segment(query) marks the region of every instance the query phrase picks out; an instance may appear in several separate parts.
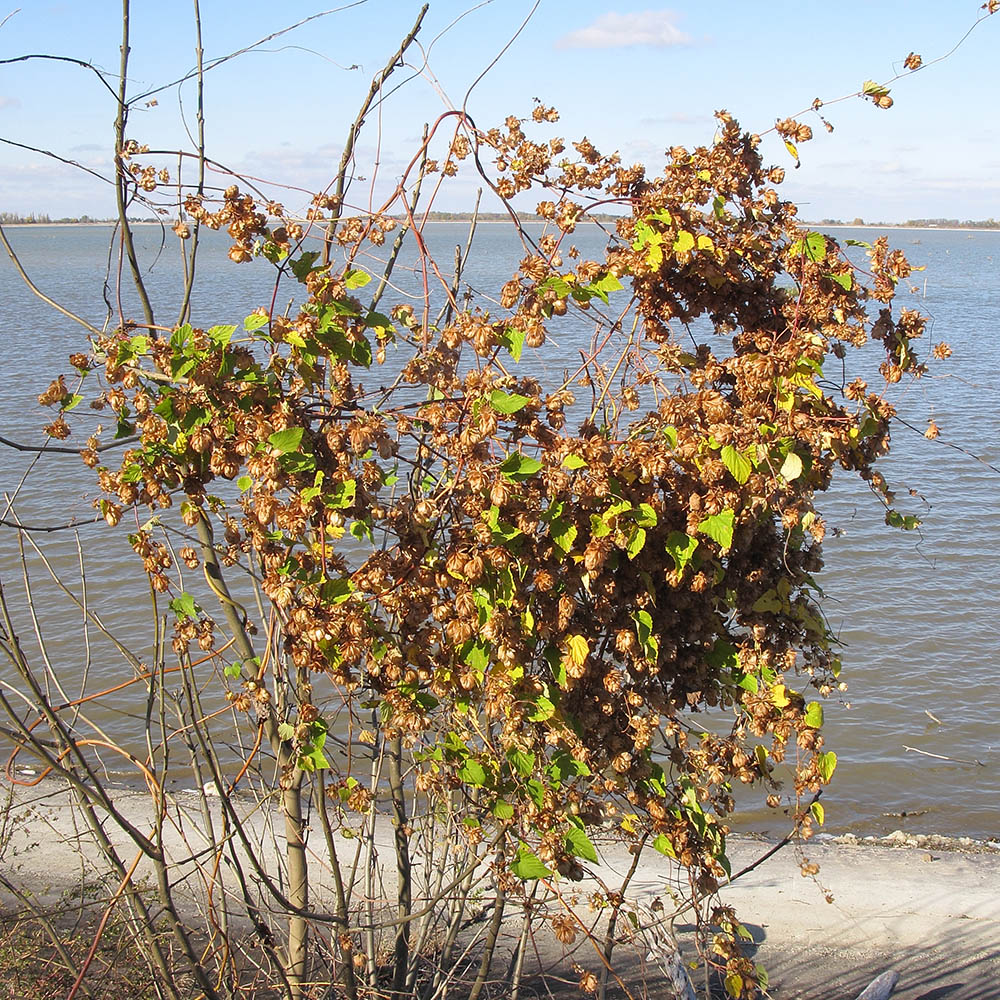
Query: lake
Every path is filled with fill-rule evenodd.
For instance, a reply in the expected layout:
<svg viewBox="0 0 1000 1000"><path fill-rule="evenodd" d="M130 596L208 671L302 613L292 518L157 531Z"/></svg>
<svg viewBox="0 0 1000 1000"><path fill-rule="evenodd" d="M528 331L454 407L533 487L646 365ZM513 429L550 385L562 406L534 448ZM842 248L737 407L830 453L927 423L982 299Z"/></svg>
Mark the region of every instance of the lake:
<svg viewBox="0 0 1000 1000"><path fill-rule="evenodd" d="M827 741L840 760L835 780L824 796L828 831L878 833L899 829L983 838L1000 836L1000 519L1000 408L995 374L1000 355L1000 232L889 230L890 241L926 270L913 274L900 301L931 315L930 340L946 340L955 352L948 361L932 364L932 376L906 387L898 403L903 422L894 430L893 453L881 469L903 499L899 507L924 521L919 533L887 529L878 503L853 482L838 481L819 505L829 524L821 583L826 592L825 613L842 642L847 694L827 704ZM57 373L72 374L67 355L85 348L85 332L33 296L6 260L0 268L0 435L20 442L37 444L50 415L35 399ZM7 231L25 267L44 292L100 326L107 307L101 287L111 273L107 301L115 313L117 256L108 254L110 227L37 227ZM45 458L20 485L32 457L0 447L0 492L17 495L16 510L23 522L47 525L93 517L91 476L76 456ZM118 682L129 669L106 643L82 640L80 611L71 611L30 548L24 561L37 587L35 612L49 655L68 665L69 697ZM99 524L81 530L88 601L119 636L145 650L149 640L148 610L136 605L136 562L121 533ZM263 260L236 267L226 259L226 238L208 233L195 297L193 320L198 326L238 322L254 308L271 302L272 270ZM136 231L159 321L169 324L176 309L179 264L175 236L147 226ZM469 286L494 295L523 253L505 225L482 225L464 278ZM72 532L31 537L79 592L79 556ZM124 703L96 709L95 722L124 743L137 738L143 712ZM456 244L464 244L468 225L443 223L426 226L426 239L444 269L450 269ZM0 526L0 569L9 585L22 571L16 532ZM773 834L785 832L775 813L749 810L740 825ZM599 254L606 237L595 227L582 227L574 238L585 257ZM22 600L17 609L19 634L29 650L37 647L32 618ZM577 356L570 337L552 364L559 372ZM834 238L874 239L873 229L830 229ZM417 289L419 276L401 269L396 295ZM943 430L936 443L922 437L931 415ZM121 303L126 316L140 315L133 299ZM9 682L11 668L0 662L0 682Z"/></svg>

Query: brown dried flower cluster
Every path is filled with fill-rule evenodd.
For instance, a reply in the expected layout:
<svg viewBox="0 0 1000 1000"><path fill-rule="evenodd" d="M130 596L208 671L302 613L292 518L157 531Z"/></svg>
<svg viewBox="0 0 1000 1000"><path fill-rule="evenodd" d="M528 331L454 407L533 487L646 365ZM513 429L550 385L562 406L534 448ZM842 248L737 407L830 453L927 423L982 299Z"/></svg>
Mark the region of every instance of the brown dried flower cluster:
<svg viewBox="0 0 1000 1000"><path fill-rule="evenodd" d="M160 340L119 330L96 344L108 406L141 437L118 467L98 470L109 522L134 505L160 511L180 496L185 524L219 519L225 562L253 560L285 662L338 691L347 704L378 704L384 736L400 738L414 753L422 792L447 796L471 788L469 812L499 830L511 892L527 852L543 870L576 877L588 852L587 828L618 814L625 839L647 837L690 870L700 893L712 893L726 870L725 837L735 784L759 784L778 803L771 768L786 757L794 764L793 793L800 803L829 780L836 759L823 748L821 695L836 688L840 661L815 597L824 525L815 503L838 466L868 482L890 505L892 493L873 465L888 450L892 404L860 379L838 386L839 358L872 339L882 342L885 385L924 373L911 348L927 321L914 311L891 312L896 283L911 271L904 257L880 239L868 249L867 276L831 239L798 226L795 207L776 194L784 171L763 164L757 142L722 111L714 146L672 150L659 176L600 153L590 141L530 140L524 129L558 117L542 108L473 139L495 155L500 195L538 189L538 214L553 224L501 289L496 313L474 303L441 314L402 305L383 315L361 302L360 267L300 266L302 305L286 316L252 313L243 330L182 328ZM302 232L268 230L266 214L233 187L216 212L189 198L188 215L234 236L233 260L249 259L256 239L292 247ZM585 260L562 245L595 198L627 207L603 260ZM584 320L591 324L590 346L576 369L545 380L566 363L518 368L518 362ZM134 543L157 589L174 591L169 554L141 532ZM179 621L177 647L215 642L207 619ZM726 708L732 725L713 736L690 724L692 711ZM392 221L379 217L342 221L341 242L349 246ZM290 737L307 749L316 709L305 695ZM240 703L257 712L278 712L262 675ZM754 984L752 968L720 937L719 961ZM809 139L809 127L788 119L776 127L789 142ZM361 373L383 363L386 389L365 387ZM237 506L219 500L218 479L239 484ZM565 944L576 934L570 922L552 922ZM471 154L461 135L450 146L456 160ZM796 819L806 832L815 819L802 804ZM357 791L350 808L366 809L371 796ZM184 547L180 560L196 567L199 553ZM45 397L65 399L65 387L55 382Z"/></svg>

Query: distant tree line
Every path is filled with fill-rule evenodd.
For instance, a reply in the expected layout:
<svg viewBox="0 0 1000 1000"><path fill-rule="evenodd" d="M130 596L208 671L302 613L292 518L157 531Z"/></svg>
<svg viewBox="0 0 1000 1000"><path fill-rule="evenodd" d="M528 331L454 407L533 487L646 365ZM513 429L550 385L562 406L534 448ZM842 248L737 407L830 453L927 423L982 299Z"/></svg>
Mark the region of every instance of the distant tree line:
<svg viewBox="0 0 1000 1000"><path fill-rule="evenodd" d="M875 222L866 222L862 217L857 217L849 221L833 218L826 218L819 220L819 225L829 225L870 226L878 228L939 228L1000 229L1000 221L992 218L984 220L963 220L943 218L911 219L901 223Z"/></svg>
<svg viewBox="0 0 1000 1000"><path fill-rule="evenodd" d="M978 229L995 229L1000 228L1000 221L993 218L982 220L968 220L960 221L956 219L936 218L929 219L917 219L909 220L903 225L917 227L963 228Z"/></svg>
<svg viewBox="0 0 1000 1000"><path fill-rule="evenodd" d="M48 213L30 213L26 215L10 212L0 212L0 225L51 224L66 224L113 223L117 220L111 218L103 219L91 217L85 214L78 217L63 217L52 219ZM138 219L129 221L142 221Z"/></svg>

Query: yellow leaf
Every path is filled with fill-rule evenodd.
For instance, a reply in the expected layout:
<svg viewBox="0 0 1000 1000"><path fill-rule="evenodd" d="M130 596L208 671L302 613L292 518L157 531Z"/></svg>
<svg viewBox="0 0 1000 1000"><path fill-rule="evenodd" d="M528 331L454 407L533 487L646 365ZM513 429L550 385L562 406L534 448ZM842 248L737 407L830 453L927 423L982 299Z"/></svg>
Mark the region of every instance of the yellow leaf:
<svg viewBox="0 0 1000 1000"><path fill-rule="evenodd" d="M711 251L714 250L714 244L710 237L703 234L698 236L697 241L697 245L698 249Z"/></svg>
<svg viewBox="0 0 1000 1000"><path fill-rule="evenodd" d="M790 451L785 458L780 471L781 476L787 481L791 482L798 478L802 473L803 469L803 464L801 458L794 452Z"/></svg>
<svg viewBox="0 0 1000 1000"><path fill-rule="evenodd" d="M566 657L567 661L570 665L579 666L583 665L589 653L589 645L586 639L582 635L576 634L569 637L566 644Z"/></svg>
<svg viewBox="0 0 1000 1000"><path fill-rule="evenodd" d="M771 699L773 704L779 708L784 708L791 704L790 700L786 693L786 687L782 684L777 684L771 690Z"/></svg>
<svg viewBox="0 0 1000 1000"><path fill-rule="evenodd" d="M673 245L674 252L687 252L694 248L696 243L694 235L686 230L680 230Z"/></svg>
<svg viewBox="0 0 1000 1000"><path fill-rule="evenodd" d="M788 151L795 161L798 167L799 161L799 156L795 144L786 139L784 143Z"/></svg>

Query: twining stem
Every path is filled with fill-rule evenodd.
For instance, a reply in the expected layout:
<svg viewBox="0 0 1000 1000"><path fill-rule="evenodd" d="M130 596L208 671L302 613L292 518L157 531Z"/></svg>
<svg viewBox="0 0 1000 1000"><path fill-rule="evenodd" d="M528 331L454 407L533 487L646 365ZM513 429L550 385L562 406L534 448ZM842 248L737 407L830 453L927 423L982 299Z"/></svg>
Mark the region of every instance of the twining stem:
<svg viewBox="0 0 1000 1000"><path fill-rule="evenodd" d="M204 72L202 38L202 30L199 0L194 0L194 16L196 36L196 65L197 97L196 109L198 150L198 170L196 194L199 199L203 196L206 164L205 142L204 93ZM182 325L190 316L190 303L194 282L200 230L200 221L195 218L191 235L190 251L185 258L185 282L181 307L179 311L177 323ZM178 196L180 196L180 180L178 176Z"/></svg>
<svg viewBox="0 0 1000 1000"><path fill-rule="evenodd" d="M392 806L398 882L397 889L398 918L408 918L412 908L412 871L409 850L409 834L405 796L402 775L402 740L398 735L388 743L388 779ZM402 919L397 928L394 948L393 995L394 1000L402 1000L407 977L410 939L410 921Z"/></svg>
<svg viewBox="0 0 1000 1000"><path fill-rule="evenodd" d="M396 52L392 55L383 68L372 80L369 91L360 108L355 120L351 125L339 165L334 188L334 203L325 236L322 263L328 266L337 223L341 217L343 197L346 193L348 169L353 157L356 140L366 117L376 97L393 71L402 63L403 56L415 39L420 29L423 19L429 8L429 4L423 4L413 26L404 38Z"/></svg>
<svg viewBox="0 0 1000 1000"><path fill-rule="evenodd" d="M125 137L128 118L127 89L127 75L129 56L130 0L123 0L120 75L117 112L115 122L116 145L115 150L116 184L116 203L122 241L136 290L141 302L146 322L151 325L155 324L152 306L143 281L134 245L132 230L127 217L127 188L131 178L125 166Z"/></svg>

